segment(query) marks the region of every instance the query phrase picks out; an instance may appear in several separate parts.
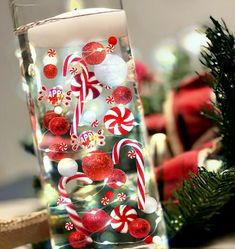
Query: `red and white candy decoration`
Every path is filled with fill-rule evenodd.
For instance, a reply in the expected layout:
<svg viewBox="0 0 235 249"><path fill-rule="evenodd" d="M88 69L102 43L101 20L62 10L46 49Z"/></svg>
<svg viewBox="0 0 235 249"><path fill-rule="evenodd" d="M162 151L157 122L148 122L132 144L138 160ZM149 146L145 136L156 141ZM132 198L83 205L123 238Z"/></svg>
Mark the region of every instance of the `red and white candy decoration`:
<svg viewBox="0 0 235 249"><path fill-rule="evenodd" d="M135 159L136 157L136 152L134 150L130 150L128 153L128 157L131 159Z"/></svg>
<svg viewBox="0 0 235 249"><path fill-rule="evenodd" d="M76 174L70 177L61 177L58 186L58 190L59 194L66 202L67 203L65 207L69 217L74 226L77 231L80 231L86 234L87 236L86 240L87 239L90 242L92 242L92 240L89 236L89 234L85 227L83 225L81 219L79 215L76 211L76 209L71 200L66 190L66 185L70 182L75 180L80 181L86 184L92 184L93 181L89 178L83 173L79 172L76 173Z"/></svg>
<svg viewBox="0 0 235 249"><path fill-rule="evenodd" d="M114 102L114 98L111 94L110 96L107 96L106 99L106 103L109 104L113 104Z"/></svg>
<svg viewBox="0 0 235 249"><path fill-rule="evenodd" d="M62 142L62 143L59 144L59 150L65 152L63 151L67 151L68 147L68 145L67 144Z"/></svg>
<svg viewBox="0 0 235 249"><path fill-rule="evenodd" d="M120 194L119 192L117 196L120 201L122 201L126 200L126 193L125 195L122 191Z"/></svg>
<svg viewBox="0 0 235 249"><path fill-rule="evenodd" d="M101 200L101 204L105 206L109 204L109 200L110 201L108 197L105 196L105 198L104 196Z"/></svg>
<svg viewBox="0 0 235 249"><path fill-rule="evenodd" d="M144 164L144 158L143 156L141 147L138 141L131 139L127 139L125 138L115 143L112 154L113 163L117 165L118 163L119 165L120 152L121 148L125 146L130 146L135 150L136 154L136 159L137 179L138 202L138 208L142 210L144 209L145 205L145 183Z"/></svg>
<svg viewBox="0 0 235 249"><path fill-rule="evenodd" d="M115 45L117 44L117 38L113 36L109 37L108 41L109 43L106 47L106 52L109 53L113 53Z"/></svg>
<svg viewBox="0 0 235 249"><path fill-rule="evenodd" d="M110 215L112 217L111 224L112 228L116 231L122 233L127 233L128 231L128 227L129 223L137 218L137 213L135 209L130 206L126 205L121 205L114 208Z"/></svg>
<svg viewBox="0 0 235 249"><path fill-rule="evenodd" d="M65 225L65 229L69 231L73 229L74 227L73 223L71 222L67 222Z"/></svg>
<svg viewBox="0 0 235 249"><path fill-rule="evenodd" d="M96 120L90 123L91 127L95 128L98 127L99 123L99 122L100 121Z"/></svg>
<svg viewBox="0 0 235 249"><path fill-rule="evenodd" d="M55 49L51 49L53 48L49 49L47 53L49 57L53 57L57 54L56 53Z"/></svg>
<svg viewBox="0 0 235 249"><path fill-rule="evenodd" d="M131 111L127 108L122 106L118 107L117 106L112 108L105 114L104 119L104 123L107 130L111 133L115 135L125 135L130 132L133 128L135 124L134 119L134 117Z"/></svg>

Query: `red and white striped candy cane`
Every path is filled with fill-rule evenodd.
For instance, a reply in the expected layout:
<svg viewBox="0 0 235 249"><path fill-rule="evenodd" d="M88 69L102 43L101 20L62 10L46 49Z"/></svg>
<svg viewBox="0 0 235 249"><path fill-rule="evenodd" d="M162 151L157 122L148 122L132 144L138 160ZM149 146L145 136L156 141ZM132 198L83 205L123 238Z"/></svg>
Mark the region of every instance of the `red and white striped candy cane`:
<svg viewBox="0 0 235 249"><path fill-rule="evenodd" d="M136 159L137 177L138 199L138 208L142 210L144 209L145 203L145 184L144 165L144 160L142 150L138 141L131 139L127 139L125 138L115 143L112 154L113 163L115 164L119 164L119 160L120 152L121 148L125 146L130 146L135 150L136 154Z"/></svg>
<svg viewBox="0 0 235 249"><path fill-rule="evenodd" d="M89 80L89 76L88 69L86 63L83 58L73 54L67 56L64 62L63 67L63 76L66 77L69 66L72 62L78 62L81 66L82 70L81 75L81 86L78 91L78 89L76 85L71 84L71 90L76 98L77 98L77 101L74 113L73 121L70 132L70 135L75 134L76 136L77 132L77 129L80 121L82 110L83 112L84 107L84 103L86 96L86 88Z"/></svg>
<svg viewBox="0 0 235 249"><path fill-rule="evenodd" d="M71 221L74 225L75 229L84 233L87 235L87 240L91 242L92 242L92 239L88 236L89 234L88 232L83 225L80 217L76 211L76 209L71 200L66 190L66 185L70 182L74 180L78 180L83 182L87 184L91 184L93 181L89 178L83 173L79 172L78 171L75 175L68 177L61 177L58 186L58 191L60 196L65 199L66 206L66 210Z"/></svg>

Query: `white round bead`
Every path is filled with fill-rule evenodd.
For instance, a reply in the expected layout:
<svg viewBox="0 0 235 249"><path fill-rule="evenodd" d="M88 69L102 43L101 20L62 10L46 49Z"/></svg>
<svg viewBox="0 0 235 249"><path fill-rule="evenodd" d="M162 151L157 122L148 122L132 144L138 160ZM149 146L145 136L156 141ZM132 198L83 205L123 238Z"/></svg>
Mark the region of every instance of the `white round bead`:
<svg viewBox="0 0 235 249"><path fill-rule="evenodd" d="M58 170L61 175L67 177L75 175L78 169L78 165L76 161L73 159L69 158L65 158L61 160L60 160L58 164Z"/></svg>

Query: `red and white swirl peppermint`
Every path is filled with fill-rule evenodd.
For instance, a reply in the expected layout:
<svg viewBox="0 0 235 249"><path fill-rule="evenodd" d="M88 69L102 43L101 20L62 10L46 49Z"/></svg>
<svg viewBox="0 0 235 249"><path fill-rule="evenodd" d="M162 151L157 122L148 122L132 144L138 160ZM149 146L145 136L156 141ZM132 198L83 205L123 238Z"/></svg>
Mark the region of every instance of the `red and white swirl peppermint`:
<svg viewBox="0 0 235 249"><path fill-rule="evenodd" d="M109 204L109 200L110 201L108 197L103 197L101 200L101 204L105 206Z"/></svg>
<svg viewBox="0 0 235 249"><path fill-rule="evenodd" d="M99 123L99 122L100 121L96 120L90 123L91 127L95 128L98 127Z"/></svg>
<svg viewBox="0 0 235 249"><path fill-rule="evenodd" d="M113 53L114 49L114 45L110 44L109 43L106 47L106 52L109 53Z"/></svg>
<svg viewBox="0 0 235 249"><path fill-rule="evenodd" d="M96 98L101 94L102 90L103 89L98 80L96 80L95 75L93 72L88 72L88 80L86 83L86 91L85 95L86 97L86 101L88 101L92 100ZM75 97L77 98L80 96L82 84L83 79L83 75L82 74L78 74L76 75L75 75L71 83L71 89Z"/></svg>
<svg viewBox="0 0 235 249"><path fill-rule="evenodd" d="M62 142L62 143L59 144L59 150L65 152L63 151L67 151L68 147L68 145L67 144Z"/></svg>
<svg viewBox="0 0 235 249"><path fill-rule="evenodd" d="M107 130L111 133L115 135L124 135L130 132L133 128L135 123L134 121L134 117L131 111L127 108L122 106L118 107L117 106L112 108L105 114L104 119L104 123Z"/></svg>
<svg viewBox="0 0 235 249"><path fill-rule="evenodd" d="M126 193L125 195L122 191L120 194L119 192L117 196L120 201L122 201L126 200Z"/></svg>
<svg viewBox="0 0 235 249"><path fill-rule="evenodd" d="M58 206L61 205L66 205L67 204L66 200L62 197L61 197L57 200L57 204Z"/></svg>
<svg viewBox="0 0 235 249"><path fill-rule="evenodd" d="M134 150L130 150L128 153L128 157L131 159L137 158L136 157L136 152Z"/></svg>
<svg viewBox="0 0 235 249"><path fill-rule="evenodd" d="M122 205L115 207L114 210L113 210L110 215L112 217L111 224L112 228L116 231L122 233L127 233L128 231L128 224L132 221L137 218L137 213L135 209L130 206L126 205Z"/></svg>
<svg viewBox="0 0 235 249"><path fill-rule="evenodd" d="M65 229L69 231L73 229L74 226L72 222L67 222L65 225Z"/></svg>
<svg viewBox="0 0 235 249"><path fill-rule="evenodd" d="M111 94L110 96L107 96L105 101L106 101L107 104L113 104L114 102L114 98Z"/></svg>
<svg viewBox="0 0 235 249"><path fill-rule="evenodd" d="M56 55L56 51L53 49L49 49L47 53L49 57L54 57Z"/></svg>
<svg viewBox="0 0 235 249"><path fill-rule="evenodd" d="M61 177L58 186L58 191L60 196L66 200L66 210L71 221L74 225L74 226L77 231L81 231L87 235L87 239L88 241L92 241L90 237L88 236L89 234L85 227L83 225L80 217L76 211L76 209L71 200L66 190L66 185L70 182L76 180L83 182L87 184L91 184L93 181L89 178L83 173L79 172L78 171L75 175L68 177Z"/></svg>
<svg viewBox="0 0 235 249"><path fill-rule="evenodd" d="M117 142L115 144L113 148L112 155L113 162L115 165L119 164L120 151L122 147L126 146L130 146L135 150L136 154L136 162L137 178L137 182L138 202L138 208L142 210L144 209L145 205L145 183L144 164L144 159L141 147L138 141L132 139L128 139L124 138Z"/></svg>

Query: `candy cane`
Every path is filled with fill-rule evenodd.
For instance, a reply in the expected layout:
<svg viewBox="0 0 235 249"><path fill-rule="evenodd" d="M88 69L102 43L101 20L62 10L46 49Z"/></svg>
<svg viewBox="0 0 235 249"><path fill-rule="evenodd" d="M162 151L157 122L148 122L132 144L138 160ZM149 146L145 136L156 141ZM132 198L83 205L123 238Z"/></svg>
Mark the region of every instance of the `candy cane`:
<svg viewBox="0 0 235 249"><path fill-rule="evenodd" d="M65 199L66 206L66 210L71 221L74 225L75 229L84 233L87 235L87 239L90 243L92 240L88 235L90 234L88 232L83 225L80 217L76 211L76 209L71 200L66 190L66 185L70 182L74 180L78 180L83 182L87 184L91 184L93 181L89 178L83 173L79 172L78 171L75 175L68 177L61 177L58 186L58 191L61 197Z"/></svg>
<svg viewBox="0 0 235 249"><path fill-rule="evenodd" d="M81 77L81 87L79 91L77 91L77 86L75 85L71 85L71 89L73 93L77 99L76 107L75 108L73 120L70 132L70 135L77 134L77 129L80 121L82 110L83 112L84 107L84 103L86 96L86 87L88 83L89 77L88 69L86 63L82 58L72 54L67 56L64 62L63 69L63 76L66 76L67 74L68 69L69 65L73 62L78 62L81 66L82 70Z"/></svg>
<svg viewBox="0 0 235 249"><path fill-rule="evenodd" d="M138 142L138 141L131 139L127 139L125 138L115 143L112 154L112 157L114 164L119 164L120 149L124 146L130 146L135 150L136 154L136 161L137 175L138 199L138 208L142 210L144 209L145 203L145 184L144 165L144 160L141 147L140 146Z"/></svg>

